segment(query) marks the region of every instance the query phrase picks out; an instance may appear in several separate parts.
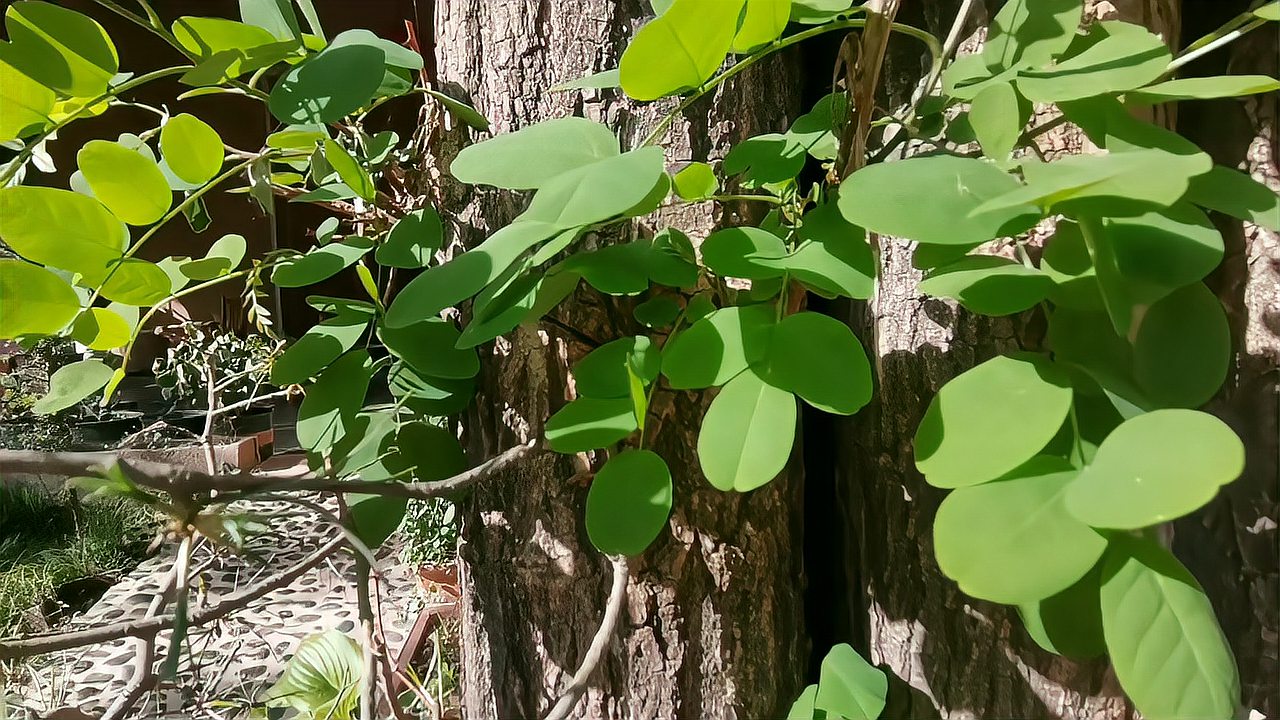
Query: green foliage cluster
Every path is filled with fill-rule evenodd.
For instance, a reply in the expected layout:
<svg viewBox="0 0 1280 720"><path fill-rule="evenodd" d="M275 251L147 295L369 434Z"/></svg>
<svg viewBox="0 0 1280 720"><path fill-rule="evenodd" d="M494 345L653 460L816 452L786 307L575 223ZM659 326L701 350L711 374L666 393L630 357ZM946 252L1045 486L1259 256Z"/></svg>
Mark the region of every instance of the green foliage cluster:
<svg viewBox="0 0 1280 720"><path fill-rule="evenodd" d="M166 28L151 14L133 19L180 49L191 63L133 78L120 74L112 41L92 18L37 0L21 0L8 9L11 41L0 48L7 113L0 127L23 148L1 177L19 179L39 145L68 122L121 104L120 95L154 78L180 74L191 95L229 92L261 99L281 125L259 152L226 151L216 131L194 116L165 114L151 132L85 144L71 190L18 186L0 189L0 235L22 260L0 260L5 299L0 338L68 335L95 349L128 348L155 307L200 288L239 279L251 301L262 283L304 288L351 269L363 283L364 298L309 297L325 316L272 363L270 382L306 388L296 431L314 469L338 479L431 481L468 467L455 435L439 421L468 407L482 366L476 348L548 313L584 283L602 294L634 298L634 319L649 332L604 343L572 367L578 396L545 422L546 442L559 453L606 452L585 503L587 533L601 553L638 555L660 535L676 498L668 464L649 444L662 422L649 411L655 391L718 389L700 427L697 448L702 473L716 489L748 493L777 477L793 451L798 401L845 416L868 404L875 385L867 353L847 325L802 308L804 294L866 300L876 291L878 235L914 240L922 291L987 316L1042 311L1049 324L1047 349L992 358L941 387L920 424L913 451L926 481L949 492L934 525L939 567L974 597L1017 606L1032 636L1049 651L1074 656L1108 653L1126 691L1147 718L1232 717L1239 693L1235 664L1202 589L1155 538L1151 528L1200 508L1242 471L1244 451L1235 433L1200 408L1225 380L1232 349L1224 309L1202 280L1222 261L1223 243L1206 210L1280 230L1280 203L1271 191L1130 110L1148 104L1274 91L1280 84L1268 77L1175 78L1180 59L1143 27L1108 20L1081 31L1081 0L1010 0L998 14L984 52L950 62L936 38L908 25L890 29L924 43L943 82L903 116L876 120L933 149L906 160L869 165L841 179L848 125L859 112L843 92L826 96L784 131L744 139L715 167L697 162L669 175L659 145L670 122L696 100L768 55L820 34L866 28L865 8L844 0L673 0L653 3L658 16L635 33L617 68L559 88L619 88L636 101L685 96L641 144L628 148L605 126L578 116L550 120L468 146L449 167L459 182L529 193L525 210L478 245L443 260L447 238L439 212L427 206L346 235L334 220L317 227L315 248L246 261L243 237L224 236L204 256L151 263L135 256L159 226L182 214L200 231L201 197L232 178L248 176L246 192L269 211L276 191L300 201L382 207L387 171L406 151L395 133L364 128L369 109L410 92L429 96L478 131L489 125L473 108L414 83L420 56L360 29L327 39L307 1L299 1L307 32L285 2L241 0L242 20L186 17ZM730 200L762 202L770 211L757 226L724 228L695 243L678 227L596 249L583 249L583 237L677 203ZM834 651L792 717L876 717L883 707L884 677L845 646ZM1034 105L1054 107L1101 151L1048 161L1026 151L1042 128L1028 128ZM352 531L369 546L380 545L401 522L405 500L374 494L347 496ZM112 389L122 375L93 359L60 370L44 409ZM1024 233L1052 217L1056 228L1037 261L1025 247ZM990 240L1015 237L1016 259L983 253ZM420 271L399 293L385 291L394 269ZM393 404L364 405L374 382L387 384ZM1253 27L1276 13L1273 2L1228 28ZM802 183L801 170L815 163L827 171L823 182ZM326 702L349 705L348 691L327 689ZM446 310L468 306L461 328ZM731 185L751 194L721 195Z"/></svg>

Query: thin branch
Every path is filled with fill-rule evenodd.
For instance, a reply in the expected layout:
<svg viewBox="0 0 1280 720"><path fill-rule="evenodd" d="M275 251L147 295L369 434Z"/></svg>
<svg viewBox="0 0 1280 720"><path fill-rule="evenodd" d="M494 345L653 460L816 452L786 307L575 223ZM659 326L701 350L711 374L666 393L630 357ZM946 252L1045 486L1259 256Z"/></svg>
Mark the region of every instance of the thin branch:
<svg viewBox="0 0 1280 720"><path fill-rule="evenodd" d="M138 486L170 493L237 492L245 494L285 491L300 491L369 494L396 497L426 499L449 496L496 474L541 449L541 443L535 440L512 448L476 467L452 477L435 481L406 483L332 479L313 475L282 479L278 477L245 473L220 475L203 473L186 467L143 461L123 461L111 453L89 453L0 450L0 475L13 473L52 474L76 477L96 474L107 466L118 463Z"/></svg>
<svg viewBox="0 0 1280 720"><path fill-rule="evenodd" d="M129 684L123 692L102 716L102 720L118 720L126 716L148 690L153 687L157 677L154 671L156 637L152 636L135 639L136 654L134 659L135 673ZM177 563L162 582L151 602L144 617L155 618L167 603L168 595L174 588L178 578L179 568Z"/></svg>
<svg viewBox="0 0 1280 720"><path fill-rule="evenodd" d="M611 558L613 569L613 583L603 619L578 669L545 720L565 720L586 690L590 677L602 659L611 642L622 614L626 599L629 570L626 558L619 556Z"/></svg>
<svg viewBox="0 0 1280 720"><path fill-rule="evenodd" d="M21 658L89 645L109 642L127 637L147 638L173 627L177 620L175 615L169 614L139 620L89 628L82 630L0 641L0 660ZM222 602L190 614L189 625L195 627L220 619L274 591L291 584L323 561L345 544L345 538L340 537L331 540L291 569L242 591L229 595Z"/></svg>

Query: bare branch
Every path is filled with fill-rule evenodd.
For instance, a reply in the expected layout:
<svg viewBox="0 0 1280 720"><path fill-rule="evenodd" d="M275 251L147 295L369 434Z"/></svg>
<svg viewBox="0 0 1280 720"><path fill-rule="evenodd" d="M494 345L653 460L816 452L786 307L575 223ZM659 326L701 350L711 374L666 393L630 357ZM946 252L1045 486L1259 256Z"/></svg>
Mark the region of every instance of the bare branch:
<svg viewBox="0 0 1280 720"><path fill-rule="evenodd" d="M146 461L121 460L112 453L79 453L0 450L0 474L19 473L83 476L97 474L105 467L118 463L136 484L150 489L173 493L236 492L246 494L286 491L300 491L368 494L423 499L449 496L490 477L538 451L541 446L538 440L514 447L476 467L452 477L436 481L404 483L333 479L312 475L286 479L248 473L226 474L209 474L186 467Z"/></svg>
<svg viewBox="0 0 1280 720"><path fill-rule="evenodd" d="M177 619L173 614L159 616L64 633L50 634L0 641L0 660L20 658L88 645L108 642L127 637L152 638L161 631L172 628ZM346 542L345 538L340 537L331 540L288 571L231 595L217 604L190 614L189 625L195 627L217 620L291 583L322 562Z"/></svg>
<svg viewBox="0 0 1280 720"><path fill-rule="evenodd" d="M629 574L626 557L612 557L613 575L613 583L603 619L578 669L545 720L565 720L587 688L590 677L602 659L613 638L625 604Z"/></svg>

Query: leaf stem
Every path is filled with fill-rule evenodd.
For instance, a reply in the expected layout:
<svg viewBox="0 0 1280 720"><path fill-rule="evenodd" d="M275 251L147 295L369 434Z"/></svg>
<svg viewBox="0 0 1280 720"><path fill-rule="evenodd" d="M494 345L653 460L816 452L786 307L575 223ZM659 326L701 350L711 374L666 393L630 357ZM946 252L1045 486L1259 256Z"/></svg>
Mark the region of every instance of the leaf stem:
<svg viewBox="0 0 1280 720"><path fill-rule="evenodd" d="M1236 29L1232 30L1224 35L1219 36L1204 44L1194 43L1181 55L1173 60L1166 69L1166 74L1171 74L1178 69L1202 56L1230 43L1262 25L1266 24L1266 20L1258 18ZM1212 37L1218 34L1220 30L1207 37Z"/></svg>
<svg viewBox="0 0 1280 720"><path fill-rule="evenodd" d="M725 195L713 195L706 199L722 202L751 201L768 203L774 205L780 205L784 202L776 197L765 195L737 194L729 194Z"/></svg>
<svg viewBox="0 0 1280 720"><path fill-rule="evenodd" d="M29 159L39 145L64 127L82 116L100 103L154 80L190 70L192 66L176 66L155 71L145 74L121 84L86 103L82 107L63 118L28 142L15 159L9 163L0 176L0 187L7 186L10 180Z"/></svg>
<svg viewBox="0 0 1280 720"><path fill-rule="evenodd" d="M640 147L652 145L659 141L676 118L703 96L725 82L771 54L814 37L833 31L866 27L867 20L863 18L852 18L833 22L777 40L757 52L746 57L699 87L664 116L653 130L641 143ZM941 61L942 49L937 39L927 32L909 25L891 23L890 30L918 39L927 46L933 58L933 63L936 67Z"/></svg>

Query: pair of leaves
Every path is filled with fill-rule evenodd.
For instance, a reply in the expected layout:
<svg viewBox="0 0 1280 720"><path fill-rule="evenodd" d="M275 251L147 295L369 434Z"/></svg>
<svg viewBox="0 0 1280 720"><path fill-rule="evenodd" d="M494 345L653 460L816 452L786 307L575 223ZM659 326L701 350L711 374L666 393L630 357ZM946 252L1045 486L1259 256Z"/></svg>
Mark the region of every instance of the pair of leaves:
<svg viewBox="0 0 1280 720"><path fill-rule="evenodd" d="M699 436L698 451L704 474L718 489L748 491L769 482L786 465L794 438L796 409L793 393L821 410L849 415L870 401L872 386L869 363L861 346L846 326L827 316L805 312L777 320L770 304L720 309L695 322L664 349L662 369L673 389L689 389L725 385L706 413Z"/></svg>
<svg viewBox="0 0 1280 720"><path fill-rule="evenodd" d="M887 700L888 682L886 674L872 666L847 644L842 643L834 646L822 660L818 684L807 686L788 712L787 720L820 720L826 718L844 718L848 720L876 720L883 711Z"/></svg>
<svg viewBox="0 0 1280 720"><path fill-rule="evenodd" d="M119 59L114 45L102 26L90 17L52 3L35 0L23 0L9 5L5 13L5 26L9 41L0 43L0 65L8 66L44 87L69 97L90 98L104 94L109 83L119 70Z"/></svg>
<svg viewBox="0 0 1280 720"><path fill-rule="evenodd" d="M556 451L566 453L582 452L611 445L623 439L642 426L647 409L646 387L658 378L661 359L659 351L647 337L638 336L619 339L598 347L573 366L573 373L579 397L568 404L546 421L545 433L549 444Z"/></svg>

